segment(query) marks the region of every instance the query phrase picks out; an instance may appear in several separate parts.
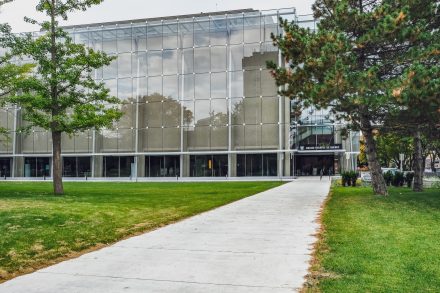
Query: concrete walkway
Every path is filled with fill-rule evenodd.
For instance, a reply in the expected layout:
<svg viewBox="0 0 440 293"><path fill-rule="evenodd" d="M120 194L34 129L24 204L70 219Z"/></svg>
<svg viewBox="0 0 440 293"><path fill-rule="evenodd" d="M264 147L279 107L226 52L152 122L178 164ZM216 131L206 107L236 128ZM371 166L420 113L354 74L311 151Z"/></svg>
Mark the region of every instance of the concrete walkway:
<svg viewBox="0 0 440 293"><path fill-rule="evenodd" d="M111 246L15 279L0 285L0 292L17 293L84 293L140 292L145 293L159 292L188 293L233 293L251 292L256 293L269 292L278 293L293 292L302 285L307 271L312 245L316 239L313 235L319 226L315 221L321 205L329 190L330 183L327 176L321 181L317 178L302 178L273 189L151 232L119 242Z"/></svg>

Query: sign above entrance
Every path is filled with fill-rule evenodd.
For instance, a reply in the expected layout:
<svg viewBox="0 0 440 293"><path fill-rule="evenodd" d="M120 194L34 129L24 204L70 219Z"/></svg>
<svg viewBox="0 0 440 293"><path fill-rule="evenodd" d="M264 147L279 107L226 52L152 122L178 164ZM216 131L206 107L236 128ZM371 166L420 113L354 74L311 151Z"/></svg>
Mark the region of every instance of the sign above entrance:
<svg viewBox="0 0 440 293"><path fill-rule="evenodd" d="M342 148L342 144L333 144L331 145L301 145L299 148L299 150L303 151L322 150L341 150Z"/></svg>

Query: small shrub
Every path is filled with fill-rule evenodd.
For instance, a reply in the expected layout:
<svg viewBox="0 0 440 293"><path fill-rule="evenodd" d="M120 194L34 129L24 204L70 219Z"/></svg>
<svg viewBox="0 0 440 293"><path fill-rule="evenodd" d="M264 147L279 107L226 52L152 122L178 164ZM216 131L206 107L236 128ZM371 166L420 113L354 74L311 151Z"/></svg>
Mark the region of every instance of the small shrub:
<svg viewBox="0 0 440 293"><path fill-rule="evenodd" d="M406 173L405 177L405 181L406 183L408 188L411 188L413 179L414 178L414 174L413 172L409 172L407 173Z"/></svg>
<svg viewBox="0 0 440 293"><path fill-rule="evenodd" d="M349 172L345 171L341 173L342 182L342 186L346 187L348 185L349 187L350 183L350 177Z"/></svg>
<svg viewBox="0 0 440 293"><path fill-rule="evenodd" d="M358 174L354 171L350 171L349 174L351 185L351 186L355 187L356 186L356 182L358 177Z"/></svg>
<svg viewBox="0 0 440 293"><path fill-rule="evenodd" d="M404 174L402 172L396 171L393 175L392 181L392 185L396 187L398 187L403 186L404 180Z"/></svg>
<svg viewBox="0 0 440 293"><path fill-rule="evenodd" d="M393 180L393 173L390 171L388 171L384 173L383 176L385 181L388 187L389 186L390 186Z"/></svg>

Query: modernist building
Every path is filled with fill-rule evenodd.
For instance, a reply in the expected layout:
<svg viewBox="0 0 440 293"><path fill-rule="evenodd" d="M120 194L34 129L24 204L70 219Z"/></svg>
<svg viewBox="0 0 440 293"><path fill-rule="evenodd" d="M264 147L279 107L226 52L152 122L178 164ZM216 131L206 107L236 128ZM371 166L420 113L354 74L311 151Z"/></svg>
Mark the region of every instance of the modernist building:
<svg viewBox="0 0 440 293"><path fill-rule="evenodd" d="M104 82L112 94L124 102L121 106L124 116L113 128L100 131L90 130L72 137L64 136L62 140L64 172L65 177L138 177L275 176L318 175L320 170L336 173L342 168L350 168L354 163L355 153L358 148L358 134L342 136L339 130L344 126L334 122L327 111L308 109L298 116L291 112L291 99L277 95L277 87L266 66L267 61L283 62L278 49L272 45L271 33L280 34L279 17L296 21L304 26L315 27L314 19L297 17L294 9L264 11L242 10L66 27L76 42L118 57L111 65L95 72L95 78ZM51 175L51 134L38 128L27 134L16 131L23 124L20 107L10 106L0 110L0 125L10 130L9 139L0 138L0 175L10 177L42 177Z"/></svg>

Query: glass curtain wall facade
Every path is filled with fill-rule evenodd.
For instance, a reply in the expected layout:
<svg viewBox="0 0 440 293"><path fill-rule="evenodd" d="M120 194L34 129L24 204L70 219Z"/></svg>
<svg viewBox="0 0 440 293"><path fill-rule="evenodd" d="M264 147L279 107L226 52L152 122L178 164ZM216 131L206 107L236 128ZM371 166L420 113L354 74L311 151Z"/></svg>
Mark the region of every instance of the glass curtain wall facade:
<svg viewBox="0 0 440 293"><path fill-rule="evenodd" d="M280 64L282 59L278 49L272 45L271 34L280 35L279 17L314 27L316 23L312 20L300 22L293 9L259 11L243 10L88 25L65 28L76 42L117 57L110 65L94 72L94 78L105 83L113 96L117 96L122 102L119 109L125 114L112 128L98 131L91 130L72 136L65 135L62 140L63 154L70 156L64 158L64 175L70 177L126 177L273 176L291 176L291 152L302 144L307 145L313 143L312 138L292 140L290 100L277 95L278 89L265 64L270 60ZM9 174L17 178L31 174L42 175L31 167L30 174L25 160L33 155L50 158L51 148L51 134L44 130L36 129L26 134L14 131L23 123L18 107L0 108L0 125L11 130L11 139L0 139L0 158L13 159ZM318 130L300 130L307 134L321 131L316 143L326 143L331 140L332 129L323 127Z"/></svg>

